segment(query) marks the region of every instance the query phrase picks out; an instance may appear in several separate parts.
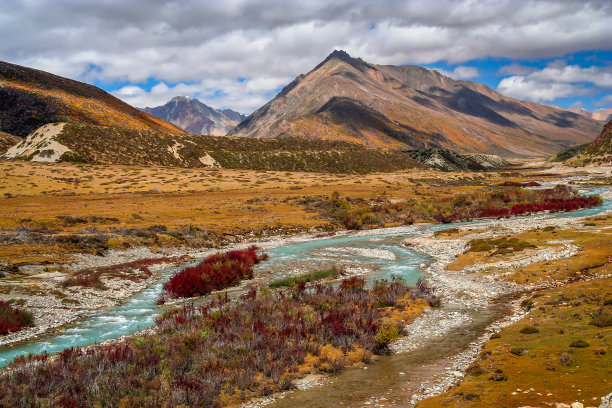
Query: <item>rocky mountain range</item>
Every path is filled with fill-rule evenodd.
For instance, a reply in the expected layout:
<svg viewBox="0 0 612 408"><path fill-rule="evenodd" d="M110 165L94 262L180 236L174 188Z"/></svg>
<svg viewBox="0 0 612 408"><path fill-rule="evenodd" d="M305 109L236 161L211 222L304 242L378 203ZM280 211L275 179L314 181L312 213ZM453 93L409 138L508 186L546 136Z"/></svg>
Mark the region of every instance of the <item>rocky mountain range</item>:
<svg viewBox="0 0 612 408"><path fill-rule="evenodd" d="M597 120L605 122L612 120L612 108L602 109L598 111L594 112L589 112L583 109L577 108L579 109L569 109L572 111L587 117Z"/></svg>
<svg viewBox="0 0 612 408"><path fill-rule="evenodd" d="M152 108L149 107L143 108L141 110L171 123L191 134L201 135L209 135L222 136L226 134L243 120L247 117L230 109L217 110L208 106L197 99L184 96L178 96L173 98L164 105Z"/></svg>
<svg viewBox="0 0 612 408"><path fill-rule="evenodd" d="M394 168L411 168L422 164L447 170L482 169L506 165L490 155L534 157L592 141L601 128L601 122L582 114L505 97L480 84L467 81L455 81L434 71L414 66L384 66L371 64L337 50L311 71L297 78L268 103L247 118L234 111L212 109L196 99L177 96L163 106L146 109L150 114L130 106L97 87L41 71L0 61L0 153L5 152L2 157L41 161L78 161L96 163L129 163L194 166L210 166L209 156L220 166L235 166L239 168L312 169L386 169L385 160L392 160ZM202 145L200 134L223 134L238 124L229 134L243 140L227 147L223 138L214 138ZM262 151L258 139L295 139L295 144L268 144ZM372 161L355 167L345 164L359 157ZM595 154L610 144L604 140L591 150ZM318 144L317 140L344 143L340 146ZM315 166L303 164L310 159L324 164ZM335 156L341 157L342 166L334 165ZM386 149L379 153L362 147ZM276 163L288 153L285 164ZM580 149L571 150L572 157ZM245 152L254 148L252 155Z"/></svg>
<svg viewBox="0 0 612 408"><path fill-rule="evenodd" d="M134 108L99 88L91 85L38 70L0 61L0 131L23 138L43 125L50 123L64 122L78 124L85 124L174 133L184 133L184 131L165 121Z"/></svg>
<svg viewBox="0 0 612 408"><path fill-rule="evenodd" d="M601 122L576 113L541 104L518 100L504 96L481 84L469 81L456 81L435 71L411 65L397 66L372 64L341 51L335 51L310 72L299 76L282 90L276 97L252 114L228 134L234 136L261 138L295 138L340 140L353 142L373 147L386 147L403 150L412 149L445 148L461 153L482 153L495 154L505 157L537 157L548 156L563 149L592 141L600 130Z"/></svg>

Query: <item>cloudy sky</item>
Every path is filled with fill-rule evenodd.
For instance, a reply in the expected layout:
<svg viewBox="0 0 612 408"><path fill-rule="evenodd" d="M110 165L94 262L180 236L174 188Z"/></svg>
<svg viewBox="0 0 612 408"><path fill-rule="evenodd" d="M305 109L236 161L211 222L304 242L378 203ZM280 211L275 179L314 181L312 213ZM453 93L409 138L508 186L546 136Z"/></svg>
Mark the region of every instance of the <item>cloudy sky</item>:
<svg viewBox="0 0 612 408"><path fill-rule="evenodd" d="M383 64L414 64L436 69L451 77L481 82L508 96L567 107L582 107L591 111L612 107L612 1L544 0L422 0L418 1L382 0L220 0L140 0L3 0L0 13L0 59L44 70L97 85L135 106L158 106L177 95L193 96L214 107L228 107L247 114L266 102L297 75L307 72L335 49L342 49L369 62Z"/></svg>

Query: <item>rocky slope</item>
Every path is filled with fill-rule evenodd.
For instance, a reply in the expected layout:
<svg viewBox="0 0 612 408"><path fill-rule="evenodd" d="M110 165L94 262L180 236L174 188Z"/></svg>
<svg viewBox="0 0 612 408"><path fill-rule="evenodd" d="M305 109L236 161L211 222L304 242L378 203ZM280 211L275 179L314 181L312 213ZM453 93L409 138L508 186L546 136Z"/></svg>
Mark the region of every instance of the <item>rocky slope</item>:
<svg viewBox="0 0 612 408"><path fill-rule="evenodd" d="M594 141L588 144L578 151L566 151L556 155L566 159L565 163L572 166L599 165L608 165L612 163L612 121L609 121L604 127L598 138ZM550 160L555 162L555 156Z"/></svg>
<svg viewBox="0 0 612 408"><path fill-rule="evenodd" d="M13 135L4 132L0 132L0 154L1 154L5 152L11 147L18 143L21 139Z"/></svg>
<svg viewBox="0 0 612 408"><path fill-rule="evenodd" d="M0 158L50 162L64 161L95 164L154 165L196 168L225 168L276 171L299 171L337 173L361 173L394 171L413 168L426 168L400 151L367 148L361 145L335 141L255 139L177 134L121 128L63 123L54 123L45 125L31 133L27 138L11 148Z"/></svg>
<svg viewBox="0 0 612 408"><path fill-rule="evenodd" d="M0 61L0 130L18 137L24 137L45 124L60 122L109 126L140 130L158 131L174 133L184 133L182 130L169 123L141 111L125 103L99 88L80 82L58 76L42 71Z"/></svg>
<svg viewBox="0 0 612 408"><path fill-rule="evenodd" d="M483 154L472 154L462 155L446 149L427 149L425 150L416 150L404 151L410 157L430 167L445 171L479 171L501 169L510 166L509 162L499 156Z"/></svg>
<svg viewBox="0 0 612 408"><path fill-rule="evenodd" d="M221 136L225 135L239 123L247 117L230 109L220 110L209 107L197 99L184 96L177 96L164 105L152 108L147 107L140 110L167 121L183 129L187 132L192 134L196 134Z"/></svg>
<svg viewBox="0 0 612 408"><path fill-rule="evenodd" d="M335 51L306 75L300 75L273 99L255 112L228 134L235 136L262 138L301 138L351 141L373 147L387 147L404 150L409 149L446 148L462 153L482 153L495 154L505 157L526 157L547 156L563 149L593 140L598 131L599 122L575 113L544 105L508 98L481 84L468 81L456 81L435 71L415 66L392 66L371 64L341 51Z"/></svg>
<svg viewBox="0 0 612 408"><path fill-rule="evenodd" d="M596 112L589 112L583 109L580 108L576 109L571 109L569 110L582 115L593 119L605 122L612 120L612 108L602 109Z"/></svg>

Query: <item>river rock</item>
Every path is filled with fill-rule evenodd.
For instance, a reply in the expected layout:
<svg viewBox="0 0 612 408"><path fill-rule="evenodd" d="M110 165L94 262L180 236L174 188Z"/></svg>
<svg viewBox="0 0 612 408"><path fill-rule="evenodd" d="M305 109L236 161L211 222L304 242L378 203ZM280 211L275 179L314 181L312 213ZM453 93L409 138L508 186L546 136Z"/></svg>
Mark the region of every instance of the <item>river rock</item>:
<svg viewBox="0 0 612 408"><path fill-rule="evenodd" d="M601 398L601 403L599 406L599 408L612 408L612 392L607 395Z"/></svg>

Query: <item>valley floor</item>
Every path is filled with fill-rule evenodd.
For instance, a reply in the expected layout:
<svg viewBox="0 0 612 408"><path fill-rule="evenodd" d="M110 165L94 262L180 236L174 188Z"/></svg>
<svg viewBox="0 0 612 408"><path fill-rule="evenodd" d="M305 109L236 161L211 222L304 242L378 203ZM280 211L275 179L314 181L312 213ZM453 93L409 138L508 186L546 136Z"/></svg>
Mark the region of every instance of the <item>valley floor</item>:
<svg viewBox="0 0 612 408"><path fill-rule="evenodd" d="M52 330L93 310L117 304L154 281L164 269L225 246L265 240L274 236L323 236L345 228L308 207L309 200L331 197L335 192L368 201L383 197L392 202L424 199L437 200L508 181L525 182L535 180L551 184L574 173L577 185L608 187L612 184L609 169L587 181L577 180L594 169L585 172L565 169L478 173L446 173L418 170L386 174L352 175L86 165L19 162L0 162L0 239L0 300L10 300L34 312L37 328L5 336L0 345ZM435 259L428 271L446 302L456 303L462 308L484 307L507 295L524 297L524 307L515 304L510 318L492 328L452 362L452 369L424 381L419 391L405 395L420 407L455 406L551 406L563 402L584 401L585 406L598 405L594 400L612 391L602 380L612 378L610 359L612 330L609 325L600 327L590 323L600 314L611 313L606 301L611 298L611 214L569 221L544 220L534 217L489 222L475 230L460 230L411 240L410 245ZM107 289L63 287L62 281L86 269L123 265L125 274L139 268L144 259L151 274L134 281L121 274L106 277ZM428 312L407 328L410 335L394 345L397 352L411 352L417 339L424 341L434 324L450 319ZM506 241L491 244L483 251L470 251L470 240L492 240L504 236ZM506 245L513 237L534 247ZM573 341L587 341L588 347L570 347ZM539 330L529 335L520 331L529 325ZM284 243L283 238L273 238L274 246Z"/></svg>

